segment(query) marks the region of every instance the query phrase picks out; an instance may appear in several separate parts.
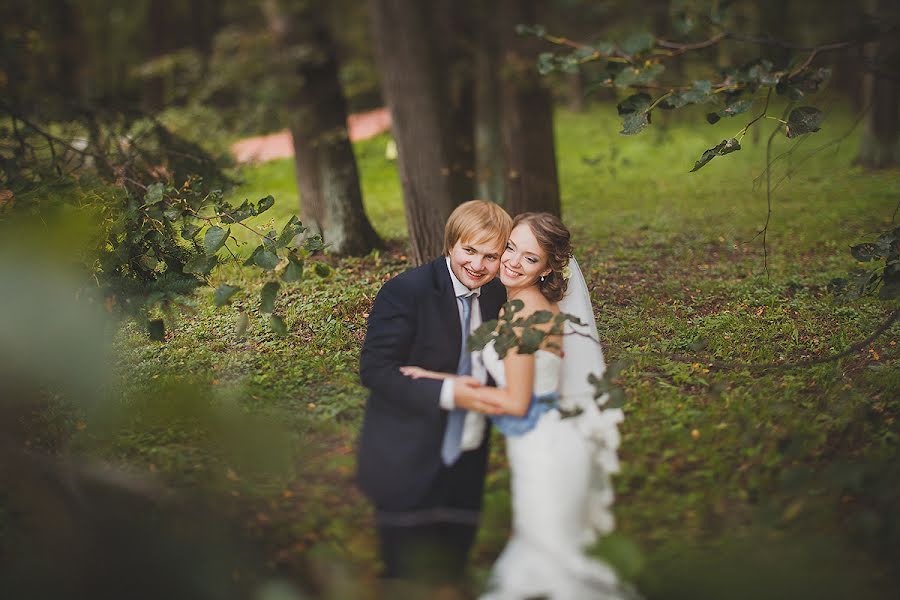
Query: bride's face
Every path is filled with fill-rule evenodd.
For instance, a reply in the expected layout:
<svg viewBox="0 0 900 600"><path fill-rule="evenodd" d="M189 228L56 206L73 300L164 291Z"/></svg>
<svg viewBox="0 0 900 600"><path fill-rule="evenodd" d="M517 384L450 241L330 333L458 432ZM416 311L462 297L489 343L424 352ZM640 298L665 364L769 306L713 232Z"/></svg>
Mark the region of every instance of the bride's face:
<svg viewBox="0 0 900 600"><path fill-rule="evenodd" d="M540 277L549 274L547 253L541 248L530 227L524 223L515 227L512 231L501 259L500 277L501 281L509 290L525 288L535 284Z"/></svg>

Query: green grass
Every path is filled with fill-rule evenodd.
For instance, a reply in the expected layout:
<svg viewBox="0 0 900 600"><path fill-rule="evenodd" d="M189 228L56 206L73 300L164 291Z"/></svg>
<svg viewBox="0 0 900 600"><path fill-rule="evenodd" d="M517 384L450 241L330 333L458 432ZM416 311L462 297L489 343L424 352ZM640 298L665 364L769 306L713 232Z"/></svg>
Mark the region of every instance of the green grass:
<svg viewBox="0 0 900 600"><path fill-rule="evenodd" d="M620 379L628 395L621 450L623 472L616 477L619 534L598 548L653 597L774 597L791 589L790 597L843 597L848 585L865 597L888 596L890 561L899 556L900 527L893 509L900 483L894 462L900 434L900 375L896 326L864 351L839 361L802 369L764 372L716 364L801 360L838 351L873 331L892 305L871 299L845 303L827 291L828 282L857 266L846 247L890 225L900 192L897 170L874 174L850 167L857 135L808 157L810 151L847 131L852 120L836 109L822 129L773 167L773 182L785 178L772 197L767 259L757 234L767 219L764 186L753 185L764 169L766 132L756 144L748 134L741 152L717 158L697 173L688 172L703 150L736 133L743 122L727 120L708 127L701 117L655 124L639 136L623 138L613 107L600 105L583 114L559 113L555 125L565 221L571 225L580 262L592 286L601 337L608 360L628 360ZM254 273L229 266L214 281L239 282L248 292L240 301L252 318L245 338L235 335L236 308L213 309L206 298L176 322L165 344L150 343L136 328L127 327L117 339L123 398L154 389L160 379L199 378L219 404L226 399L246 414L275 419L288 434L294 465L292 474L258 478L233 466L236 460L192 440L187 426L141 428L140 421L121 429L109 454L198 487L206 484L235 503L235 513L271 552L273 564L294 566L312 549L348 562L357 573L372 574L376 564L370 509L352 486L353 446L366 396L355 375L368 308L383 280L408 266L398 250L335 262L330 278L309 277L278 298L290 330L286 338L273 337L251 301L263 283ZM356 145L367 213L382 237L403 239L405 223L396 165L384 159L385 135ZM275 195L276 207L250 225L280 224L298 208L291 160L279 160L245 169L232 200ZM509 501L501 445L496 444L486 499L486 511L474 562L482 576L508 535ZM794 144L781 136L773 146L777 156ZM75 437L89 438L93 424ZM253 239L238 227L238 239Z"/></svg>

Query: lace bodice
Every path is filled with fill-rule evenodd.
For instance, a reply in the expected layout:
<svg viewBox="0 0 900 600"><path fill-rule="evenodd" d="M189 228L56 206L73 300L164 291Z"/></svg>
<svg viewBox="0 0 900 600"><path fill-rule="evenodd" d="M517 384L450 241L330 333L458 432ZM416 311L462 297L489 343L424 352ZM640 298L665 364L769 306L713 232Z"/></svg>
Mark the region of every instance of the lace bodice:
<svg viewBox="0 0 900 600"><path fill-rule="evenodd" d="M542 349L535 352L535 365L533 395L540 396L559 391L559 382L562 360L560 356L552 352ZM482 361L486 369L495 381L498 387L506 387L506 379L503 361L496 352L493 340L486 345L481 354Z"/></svg>

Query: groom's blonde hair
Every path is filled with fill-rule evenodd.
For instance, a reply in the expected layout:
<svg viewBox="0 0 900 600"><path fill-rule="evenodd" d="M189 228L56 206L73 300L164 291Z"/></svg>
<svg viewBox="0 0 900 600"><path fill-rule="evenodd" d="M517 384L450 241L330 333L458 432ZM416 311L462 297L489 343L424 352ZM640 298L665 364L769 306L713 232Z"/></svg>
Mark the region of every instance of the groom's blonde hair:
<svg viewBox="0 0 900 600"><path fill-rule="evenodd" d="M495 239L501 249L509 237L512 227L512 219L503 208L492 202L480 200L472 200L460 204L451 214L445 226L443 254L447 257L454 245L459 241L481 244Z"/></svg>

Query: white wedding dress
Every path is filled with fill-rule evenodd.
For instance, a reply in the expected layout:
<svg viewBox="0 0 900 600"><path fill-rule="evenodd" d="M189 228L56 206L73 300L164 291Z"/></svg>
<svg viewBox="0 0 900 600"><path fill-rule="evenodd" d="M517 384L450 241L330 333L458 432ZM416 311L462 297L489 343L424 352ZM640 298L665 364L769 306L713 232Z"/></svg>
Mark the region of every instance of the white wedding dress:
<svg viewBox="0 0 900 600"><path fill-rule="evenodd" d="M512 516L512 536L493 567L483 600L514 600L543 597L555 600L614 599L634 597L609 566L584 554L584 548L596 539L596 535L610 532L615 527L611 511L613 495L609 474L619 470L616 452L619 441L617 425L623 418L620 409L602 410L594 403L592 389L587 391L586 351L596 363L593 372L603 374L602 353L598 344L581 336L564 336L563 347L566 359L546 350L536 351L533 394L538 397L560 392L559 404L569 409L577 407L584 411L578 416L563 418L559 410L546 404L540 411L530 411L533 428L514 435L504 426L503 417L494 423L507 434L506 445L511 476ZM482 352L481 360L499 387L506 386L504 366L491 341ZM593 314L583 315L578 317L596 335ZM579 348L566 348L570 343L583 345Z"/></svg>

